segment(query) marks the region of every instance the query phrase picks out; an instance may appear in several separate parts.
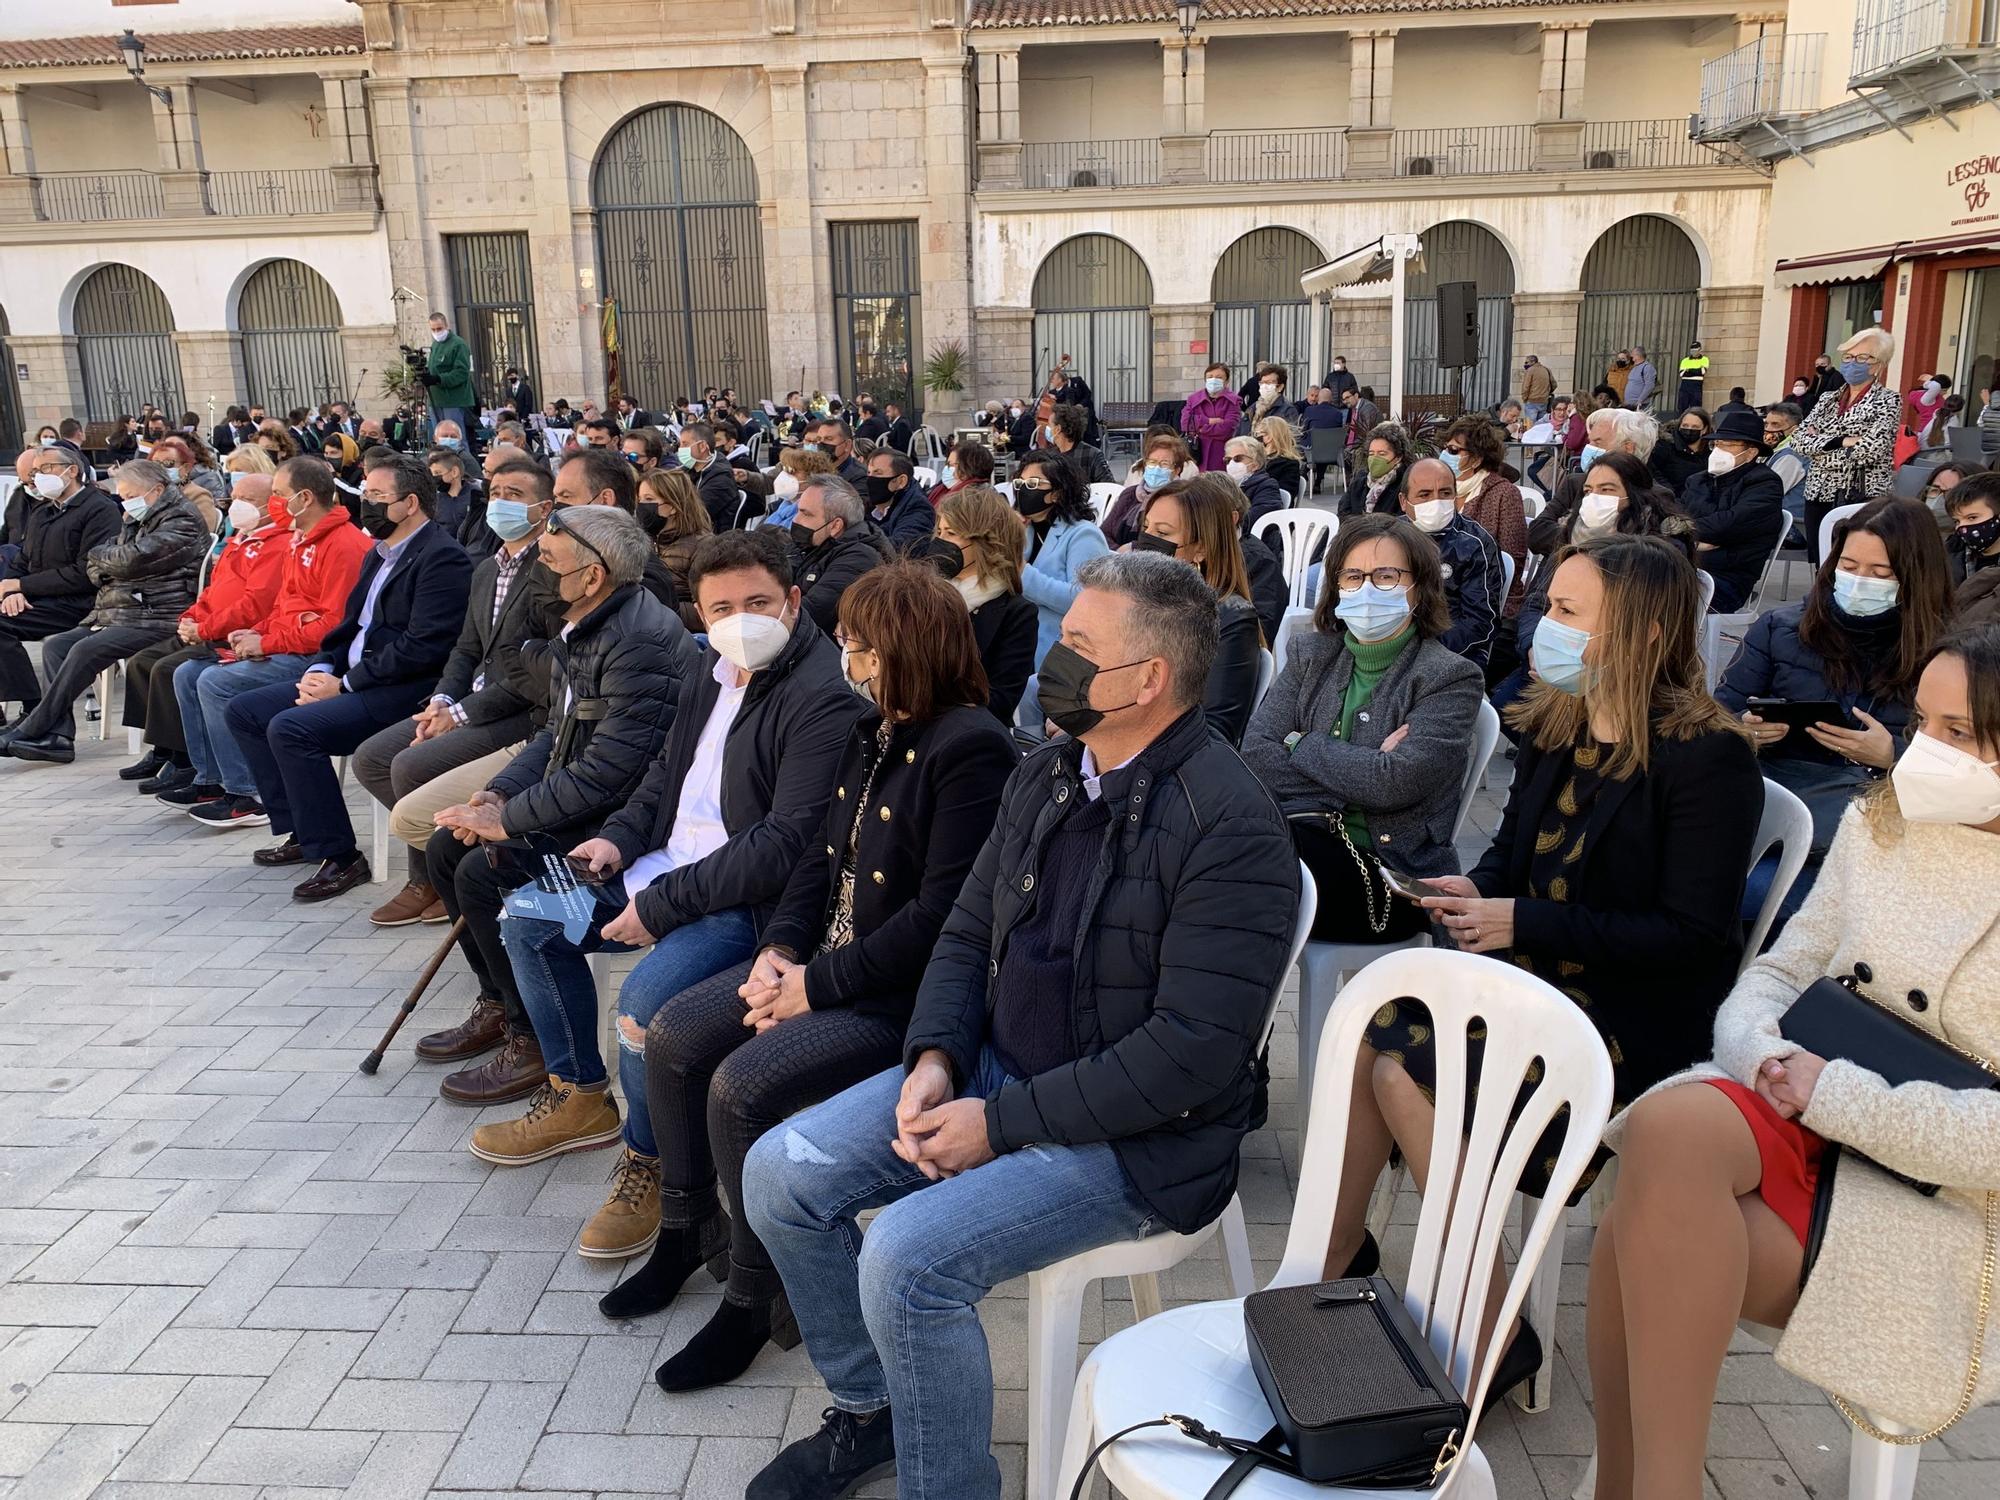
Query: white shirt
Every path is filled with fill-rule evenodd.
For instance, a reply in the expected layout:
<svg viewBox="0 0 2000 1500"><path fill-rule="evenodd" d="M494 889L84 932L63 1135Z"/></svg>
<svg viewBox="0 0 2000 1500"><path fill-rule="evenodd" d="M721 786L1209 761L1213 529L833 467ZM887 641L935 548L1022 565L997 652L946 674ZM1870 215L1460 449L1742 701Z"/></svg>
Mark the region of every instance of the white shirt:
<svg viewBox="0 0 2000 1500"><path fill-rule="evenodd" d="M729 839L721 806L721 779L723 752L727 734L742 704L750 678L736 685L736 667L718 656L713 674L721 690L702 731L683 783L666 847L640 857L625 876L627 894L634 895L671 871L696 862L720 848Z"/></svg>
<svg viewBox="0 0 2000 1500"><path fill-rule="evenodd" d="M1093 753L1086 745L1080 762L1079 769L1084 779L1083 784L1087 797L1092 803L1100 799L1102 778L1130 764L1136 755L1115 766L1101 772L1097 770Z"/></svg>

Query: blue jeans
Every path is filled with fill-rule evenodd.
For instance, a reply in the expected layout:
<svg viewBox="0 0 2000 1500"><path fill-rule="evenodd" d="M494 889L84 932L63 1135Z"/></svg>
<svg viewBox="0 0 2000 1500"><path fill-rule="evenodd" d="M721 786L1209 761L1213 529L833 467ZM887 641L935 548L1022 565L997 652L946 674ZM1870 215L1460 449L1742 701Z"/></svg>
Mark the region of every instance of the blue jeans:
<svg viewBox="0 0 2000 1500"><path fill-rule="evenodd" d="M274 834L291 834L308 861L351 861L360 853L333 760L354 753L368 738L423 701L420 690L415 689L385 717L369 707L366 694L343 694L297 706L295 681L283 681L237 693L224 711L223 722L250 771Z"/></svg>
<svg viewBox="0 0 2000 1500"><path fill-rule="evenodd" d="M186 660L175 670L173 685L189 756L200 783L221 786L232 795L251 796L257 791L253 776L223 718L230 701L242 692L284 681L296 682L312 659L305 655L281 655L223 664L211 657Z"/></svg>
<svg viewBox="0 0 2000 1500"><path fill-rule="evenodd" d="M899 1065L793 1117L760 1138L746 1160L742 1210L779 1269L807 1348L836 1408L864 1415L889 1405L895 1413L899 1496L904 1500L998 1500L1001 1473L991 1453L992 1373L977 1305L995 1285L1087 1250L1148 1235L1154 1221L1108 1144L1028 1147L935 1183L893 1154L894 1112L905 1075ZM986 1097L1008 1080L988 1048L963 1096ZM885 1205L863 1239L855 1223L858 1210Z"/></svg>
<svg viewBox="0 0 2000 1500"><path fill-rule="evenodd" d="M609 886L581 946L570 944L560 923L502 913L499 928L521 998L543 1052L547 1073L566 1081L589 1085L603 1082L607 1071L597 1045L597 995L585 955L596 951L629 952L628 945L605 942L600 935L601 924L616 917L623 906L622 885ZM710 914L667 933L638 963L619 990L618 1013L633 1019L642 1032L665 1003L687 988L755 956L756 923L749 908L737 907ZM643 1055L621 1040L618 1064L625 1109L625 1142L635 1153L658 1156L647 1100L646 1066Z"/></svg>

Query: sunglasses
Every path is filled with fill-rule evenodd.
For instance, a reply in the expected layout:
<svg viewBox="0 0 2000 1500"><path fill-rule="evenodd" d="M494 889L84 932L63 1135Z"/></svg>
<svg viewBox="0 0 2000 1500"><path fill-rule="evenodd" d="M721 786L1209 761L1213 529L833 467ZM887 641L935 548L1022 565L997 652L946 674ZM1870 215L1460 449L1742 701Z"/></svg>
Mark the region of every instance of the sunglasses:
<svg viewBox="0 0 2000 1500"><path fill-rule="evenodd" d="M602 565L608 570L608 562L600 551L585 538L560 521L566 507L553 508L547 520L547 532L552 535L562 535L569 538L592 555Z"/></svg>

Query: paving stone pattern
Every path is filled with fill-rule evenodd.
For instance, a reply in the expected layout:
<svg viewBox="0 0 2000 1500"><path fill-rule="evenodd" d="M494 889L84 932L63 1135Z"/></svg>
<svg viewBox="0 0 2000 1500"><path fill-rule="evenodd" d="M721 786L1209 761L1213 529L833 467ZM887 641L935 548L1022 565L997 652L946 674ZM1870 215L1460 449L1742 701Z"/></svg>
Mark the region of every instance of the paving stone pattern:
<svg viewBox="0 0 2000 1500"><path fill-rule="evenodd" d="M734 1388L665 1398L650 1374L712 1311L717 1289L703 1277L668 1315L614 1326L593 1305L619 1272L571 1251L581 1216L600 1196L611 1155L593 1152L510 1172L485 1166L465 1149L481 1113L439 1099L436 1070L412 1063L411 1038L464 1012L470 979L454 961L375 1078L356 1071L442 931L426 927L379 933L365 921L382 885L312 908L288 900L293 873L251 867L261 834L213 832L134 793L111 774L127 757L117 734L61 770L0 761L0 1483L21 1500L394 1500L495 1495L732 1497L780 1444L815 1427L825 1398L802 1351L766 1354ZM1725 1500L1788 1500L1845 1493L1845 1433L1836 1412L1746 1339L1729 1358L1711 1435L1710 1494ZM1480 1434L1507 1500L1567 1500L1591 1446L1582 1317L1589 1230L1568 1231L1555 1406L1532 1418L1506 1407ZM1278 1025L1270 1126L1245 1142L1243 1196L1262 1273L1279 1255L1300 1150L1294 1030ZM1008 1285L985 1308L998 1382L997 1434L1009 1495L1020 1494L1024 1464L1026 1312L1023 1285ZM1932 1500L2000 1494L2000 1410L1978 1413L1924 1456L1918 1494ZM1222 1294L1221 1267L1211 1254L1167 1275L1169 1302ZM1125 1287L1092 1293L1082 1328L1092 1342L1131 1320ZM1491 793L1474 813L1483 843L1498 815Z"/></svg>

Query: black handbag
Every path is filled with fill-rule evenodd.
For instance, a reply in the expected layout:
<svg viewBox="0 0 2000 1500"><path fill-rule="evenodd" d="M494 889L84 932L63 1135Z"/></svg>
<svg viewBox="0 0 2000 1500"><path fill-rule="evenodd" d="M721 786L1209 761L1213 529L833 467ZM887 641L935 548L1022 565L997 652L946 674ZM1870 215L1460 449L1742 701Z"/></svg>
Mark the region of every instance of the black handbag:
<svg viewBox="0 0 2000 1500"><path fill-rule="evenodd" d="M1133 1425L1101 1441L1088 1457L1070 1495L1078 1500L1101 1452L1131 1432L1164 1424L1233 1456L1234 1461L1210 1488L1203 1500L1226 1500L1257 1468L1268 1467L1311 1483L1385 1489L1433 1489L1459 1459L1470 1424L1470 1409L1387 1280L1377 1275L1268 1290L1245 1298L1244 1313L1249 1360L1277 1424L1259 1440L1224 1437L1189 1416L1170 1415Z"/></svg>

